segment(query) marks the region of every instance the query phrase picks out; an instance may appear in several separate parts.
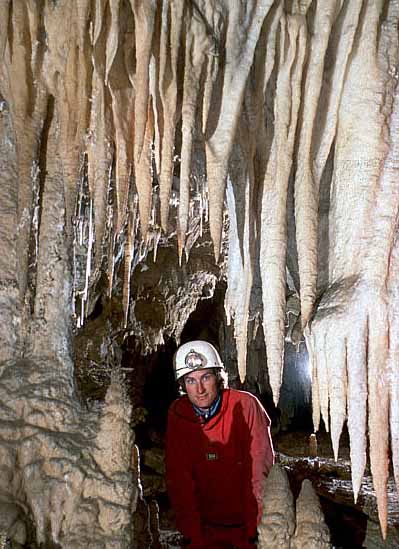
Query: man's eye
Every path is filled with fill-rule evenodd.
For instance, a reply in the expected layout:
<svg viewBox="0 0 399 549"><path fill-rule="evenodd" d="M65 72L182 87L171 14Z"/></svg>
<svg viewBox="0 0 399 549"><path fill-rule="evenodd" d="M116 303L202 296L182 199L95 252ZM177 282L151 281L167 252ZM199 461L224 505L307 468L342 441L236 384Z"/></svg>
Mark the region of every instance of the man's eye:
<svg viewBox="0 0 399 549"><path fill-rule="evenodd" d="M206 382L210 381L212 377L211 374L205 374L207 375L203 376L203 378L202 378L204 382Z"/></svg>
<svg viewBox="0 0 399 549"><path fill-rule="evenodd" d="M186 380L186 384L189 384L190 385L194 383L194 380L189 378L187 379Z"/></svg>

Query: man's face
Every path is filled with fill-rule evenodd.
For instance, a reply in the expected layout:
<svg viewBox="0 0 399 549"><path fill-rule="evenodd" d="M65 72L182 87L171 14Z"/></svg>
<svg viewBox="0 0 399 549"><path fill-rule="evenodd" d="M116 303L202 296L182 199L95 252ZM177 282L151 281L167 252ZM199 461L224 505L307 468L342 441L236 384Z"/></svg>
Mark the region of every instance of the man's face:
<svg viewBox="0 0 399 549"><path fill-rule="evenodd" d="M218 392L216 378L214 371L211 369L202 369L185 375L184 379L186 391L190 402L201 408L209 408L217 397Z"/></svg>

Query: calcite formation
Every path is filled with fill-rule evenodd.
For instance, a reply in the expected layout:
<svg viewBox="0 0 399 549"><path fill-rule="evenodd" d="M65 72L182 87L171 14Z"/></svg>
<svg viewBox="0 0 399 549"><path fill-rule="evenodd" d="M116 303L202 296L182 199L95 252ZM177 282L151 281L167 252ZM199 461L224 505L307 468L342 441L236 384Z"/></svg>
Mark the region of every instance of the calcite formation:
<svg viewBox="0 0 399 549"><path fill-rule="evenodd" d="M330 534L325 522L318 497L313 488L311 481L307 479L303 480L300 493L294 506L294 499L290 487L287 474L282 466L276 463L273 467L265 483L262 518L258 530L259 539L258 544L259 549L272 549L276 548L289 549L298 549L305 547L311 549L328 549L332 547L330 540Z"/></svg>
<svg viewBox="0 0 399 549"><path fill-rule="evenodd" d="M115 294L116 269L124 259L122 303L126 328L134 299L130 291L135 268L150 247L153 251L171 233L176 233L181 264L208 222L216 261L228 253L226 311L235 328L240 376L245 378L248 324L263 321L268 373L276 404L281 387L285 331L287 282L300 298L301 324L305 334L312 371L314 422L317 430L321 416L332 437L336 458L343 424L348 421L355 499L361 483L368 450L384 535L387 521L387 484L390 454L397 483L399 479L399 413L398 164L398 32L399 6L397 1L287 0L4 0L0 1L0 270L1 360L0 392L6 395L10 365L29 355L28 382L42 354L51 361L45 382L54 382L54 408L58 406L57 390L78 407L72 390L71 329L82 325L92 306L91 293L101 277L107 277L107 295ZM17 422L29 415L31 392L13 409L7 421ZM33 498L26 503L42 540L43 527ZM49 412L46 407L34 417L41 429ZM61 363L62 381L53 381ZM60 485L63 499L68 499L68 490ZM228 235L225 230L225 211L229 218ZM68 418L60 417L59 432ZM50 535L58 539L59 525Z"/></svg>
<svg viewBox="0 0 399 549"><path fill-rule="evenodd" d="M289 484L288 477L283 467L276 463L271 470L265 484L263 503L263 512L261 521L258 527L259 542L258 543L260 549L270 549L278 547L285 549L290 549L291 539L295 530L295 516L294 499Z"/></svg>
<svg viewBox="0 0 399 549"><path fill-rule="evenodd" d="M330 549L332 546L330 542L330 534L327 525L325 524L324 517L320 504L319 499L313 488L311 481L304 478L299 496L296 502L296 527L294 535L291 542L291 549L298 549L305 547L312 549Z"/></svg>

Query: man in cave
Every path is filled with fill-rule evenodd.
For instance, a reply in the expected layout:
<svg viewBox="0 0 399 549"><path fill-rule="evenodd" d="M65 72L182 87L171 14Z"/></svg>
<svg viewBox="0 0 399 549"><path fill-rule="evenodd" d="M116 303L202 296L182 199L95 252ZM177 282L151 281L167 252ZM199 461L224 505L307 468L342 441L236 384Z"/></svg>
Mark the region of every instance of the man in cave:
<svg viewBox="0 0 399 549"><path fill-rule="evenodd" d="M176 516L177 526L186 538L190 549L247 549L255 547L256 530L261 517L264 481L274 462L274 454L270 432L270 420L259 400L249 393L227 388L227 375L217 350L210 343L203 341L192 341L180 346L174 357L175 376L184 395L171 404L168 417L166 460L168 493Z"/></svg>

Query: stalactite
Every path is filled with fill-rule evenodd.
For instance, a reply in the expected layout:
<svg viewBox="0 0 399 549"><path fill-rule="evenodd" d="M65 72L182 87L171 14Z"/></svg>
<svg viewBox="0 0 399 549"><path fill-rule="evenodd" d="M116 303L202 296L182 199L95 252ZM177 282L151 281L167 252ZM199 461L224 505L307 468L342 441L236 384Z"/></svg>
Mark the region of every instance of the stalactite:
<svg viewBox="0 0 399 549"><path fill-rule="evenodd" d="M177 101L178 97L177 80L179 52L184 9L184 2L170 3L164 2L162 7L161 22L161 29L159 41L159 93L162 113L160 122L161 146L161 160L159 181L160 187L161 225L164 231L168 232L169 199L172 185L175 127L177 119Z"/></svg>
<svg viewBox="0 0 399 549"><path fill-rule="evenodd" d="M83 51L86 41L86 37L90 18L91 4L91 0L78 0L76 3L77 32L79 49Z"/></svg>
<svg viewBox="0 0 399 549"><path fill-rule="evenodd" d="M346 340L342 333L339 339L332 332L326 334L326 342L324 351L326 355L326 363L328 366L330 410L330 420L331 438L335 460L338 461L339 443L341 434L347 415L347 351ZM334 352L343 360L338 364L338 368L331 368L331 363L329 359Z"/></svg>
<svg viewBox="0 0 399 549"><path fill-rule="evenodd" d="M358 305L353 312L357 318L363 318L358 322L355 333L349 333L347 341L347 358L348 390L348 430L351 442L350 446L351 466L352 481L355 503L359 493L366 464L367 439L366 437L368 392L367 389L367 372L365 367L367 360L368 322L366 318L362 317L360 309L362 305Z"/></svg>
<svg viewBox="0 0 399 549"><path fill-rule="evenodd" d="M90 194L94 202L95 238L95 270L101 265L103 253L103 240L107 217L107 202L109 187L110 174L114 153L111 143L111 130L110 111L108 107L109 97L108 89L105 85L105 59L107 43L106 42L109 22L106 20L102 22L101 31L96 42L93 46L93 63L91 107L87 146L88 168L88 178Z"/></svg>
<svg viewBox="0 0 399 549"><path fill-rule="evenodd" d="M92 255L94 235L93 224L93 202L90 198L89 209L89 216L88 237L87 254L86 261L85 284L82 297L82 301L83 303L87 302L88 298L89 284L92 268ZM82 323L84 320L84 316L80 318Z"/></svg>
<svg viewBox="0 0 399 549"><path fill-rule="evenodd" d="M317 264L318 208L319 182L313 177L312 156L312 139L315 132L315 120L322 84L326 52L333 24L339 10L342 4L342 0L337 0L324 4L318 4L314 18L314 31L309 47L308 67L305 81L298 143L297 166L295 177L295 215L297 220L296 229L300 283L301 307L301 316L302 328L307 324L316 298Z"/></svg>
<svg viewBox="0 0 399 549"><path fill-rule="evenodd" d="M89 96L91 92L92 64L87 58L91 46L86 31L89 4L86 0L74 6L75 10L74 17L70 17L68 21L68 29L69 40L67 46L67 52L63 77L58 80L57 89L60 106L59 112L61 149L63 150L63 167L65 188L67 236L72 240L72 226L77 197L77 183L85 144L85 136L89 123L90 109ZM75 23L75 16L77 20L77 29ZM77 40L79 47L75 46ZM62 21L65 26L67 21Z"/></svg>
<svg viewBox="0 0 399 549"><path fill-rule="evenodd" d="M252 0L248 2L238 2L229 5L228 11L225 15L225 42L223 46L225 53L225 68L223 76L221 103L215 128L206 143L207 169L208 184L210 200L210 229L216 261L220 253L224 197L229 156L232 148L239 119L246 81L254 58L255 49L261 30L263 22L273 2L266 2L261 4Z"/></svg>
<svg viewBox="0 0 399 549"><path fill-rule="evenodd" d="M399 283L398 285L399 278L398 274L399 264L399 245L398 236L396 235L393 244L391 255L389 260L388 287L389 302L391 303L391 308L389 312L389 359L387 373L389 385L389 402L390 442L392 453L392 459L393 469L396 486L399 487L399 341L393 334L399 333ZM396 217L398 225L399 223L399 210Z"/></svg>
<svg viewBox="0 0 399 549"><path fill-rule="evenodd" d="M216 89L216 82L218 74L220 74L219 61L218 45L216 39L212 49L209 53L206 60L206 75L204 81L203 107L202 112L202 131L205 136L209 133L207 127L209 116L211 109L212 98L214 94L214 90Z"/></svg>
<svg viewBox="0 0 399 549"><path fill-rule="evenodd" d="M321 409L320 402L319 385L318 374L317 361L317 356L314 347L314 343L313 339L310 335L308 327L304 332L305 339L308 352L312 384L312 416L313 424L315 432L319 431L320 421Z"/></svg>
<svg viewBox="0 0 399 549"><path fill-rule="evenodd" d="M147 236L150 219L152 204L153 189L152 150L154 135L154 119L152 101L150 96L148 104L148 113L146 119L146 127L142 152L140 158L135 166L135 182L137 190L139 202L141 236L144 241Z"/></svg>
<svg viewBox="0 0 399 549"><path fill-rule="evenodd" d="M314 344L313 342L314 355L315 355L313 360L316 366L319 392L319 399L321 416L324 422L325 428L328 433L330 431L329 410L329 396L328 375L328 371L326 361L326 355L324 351L325 347L325 339L324 334L317 334L317 337L313 332ZM314 326L311 327L314 331Z"/></svg>
<svg viewBox="0 0 399 549"><path fill-rule="evenodd" d="M11 65L8 70L11 96L7 98L12 111L16 137L17 147L19 179L18 190L18 212L19 224L18 239L20 252L18 256L19 262L18 268L21 297L23 302L27 288L27 273L28 267L27 262L31 223L32 202L31 175L34 160L37 154L38 138L41 122L44 118L46 101L40 101L34 105L33 79L31 63L31 57L32 45L30 39L29 21L27 14L27 7L22 3L13 4L12 15L12 41L9 45L11 54Z"/></svg>
<svg viewBox="0 0 399 549"><path fill-rule="evenodd" d="M208 39L212 41L211 46L206 53L206 57L205 62L206 66L205 73L202 106L202 131L204 136L208 136L212 134L216 123L211 114L212 108L215 109L214 104L219 105L221 98L221 87L217 80L221 78L221 74L220 67L222 50L223 30L225 15L225 5L211 4L205 0L199 0L194 7L198 7L200 15L207 23L209 35Z"/></svg>
<svg viewBox="0 0 399 549"><path fill-rule="evenodd" d="M120 0L109 0L108 4L110 11L110 23L106 41L105 62L105 83L108 84L109 74L111 70L116 54L117 54L120 24Z"/></svg>
<svg viewBox="0 0 399 549"><path fill-rule="evenodd" d="M396 486L399 486L399 361L399 345L395 342L392 346L390 360L391 369L390 374L389 400L390 406L389 414L390 424L390 438L392 453L392 461ZM395 317L395 321L390 323L392 328L398 327L398 319Z"/></svg>
<svg viewBox="0 0 399 549"><path fill-rule="evenodd" d="M92 44L94 45L96 44L101 32L103 23L104 15L105 8L107 0L95 0L94 5L94 16L92 19L92 31L91 36Z"/></svg>
<svg viewBox="0 0 399 549"><path fill-rule="evenodd" d="M126 94L115 92L111 91L113 106L113 115L115 131L115 189L116 211L115 233L119 234L125 224L127 212L129 190L130 184L133 161L133 152L131 146L133 142L131 131L132 127L131 123L134 100L130 89Z"/></svg>
<svg viewBox="0 0 399 549"><path fill-rule="evenodd" d="M385 369L387 360L387 317L384 305L377 307L373 307L373 318L369 324L368 369L369 419L368 423L370 446L370 463L374 489L376 493L378 505L378 514L384 539L387 532L387 519L388 509L387 486L389 471L388 450L389 446L388 413L388 399L387 382Z"/></svg>
<svg viewBox="0 0 399 549"><path fill-rule="evenodd" d="M125 245L124 260L123 290L122 304L124 313L124 327L126 328L128 321L129 306L132 263L134 255L136 235L137 205L138 200L134 199L128 219L127 236Z"/></svg>
<svg viewBox="0 0 399 549"><path fill-rule="evenodd" d="M258 199L267 162L265 151L269 140L265 130L263 96L273 68L276 44L275 40L279 18L274 15L268 25L263 26L255 54L253 67L247 83L237 137L240 147L233 148L230 161L229 171L237 202L236 207L229 212L229 222L238 224L234 229L235 234L229 234L229 279L225 302L226 315L228 319L233 313L234 319L234 335L236 340L238 369L241 381L244 381L246 373L248 326L253 285L259 260L259 248L258 244L259 230L258 224L259 214ZM270 42L266 48L267 38L266 30L271 30ZM235 276L239 285L233 283ZM236 263L241 261L239 269ZM241 173L245 165L245 173Z"/></svg>
<svg viewBox="0 0 399 549"><path fill-rule="evenodd" d="M63 164L65 184L66 208L67 230L68 235L72 236L72 224L77 196L76 192L79 168L79 153L75 145L77 125L76 112L74 108L77 93L75 85L79 62L76 48L73 46L69 48L66 65L65 78L61 84L59 89L60 113L60 140L62 149L65 155Z"/></svg>
<svg viewBox="0 0 399 549"><path fill-rule="evenodd" d="M112 98L112 113L114 133L115 153L115 212L116 216L115 225L115 233L119 234L125 224L127 213L129 191L131 175L133 163L133 146L134 142L133 127L132 121L134 120L134 91L126 75L124 75L120 69L113 78L112 69L109 78L109 84L110 94Z"/></svg>
<svg viewBox="0 0 399 549"><path fill-rule="evenodd" d="M136 62L135 81L136 85L135 116L134 120L135 130L134 153L136 164L140 161L142 151L144 144L147 121L149 93L149 68L155 19L156 1L152 0L145 2L138 0L130 0L131 6L135 19L135 38Z"/></svg>
<svg viewBox="0 0 399 549"><path fill-rule="evenodd" d="M196 119L198 99L201 88L202 73L205 60L205 53L211 46L204 23L193 8L193 12L186 13L185 28L185 54L182 111L182 138L179 199L178 222L178 251L180 264L183 253L188 225L189 212L190 190L191 158Z"/></svg>
<svg viewBox="0 0 399 549"><path fill-rule="evenodd" d="M390 270L390 264L394 262L394 252L398 231L398 214L399 192L397 181L399 146L398 132L399 126L399 95L397 75L391 72L391 66L396 66L399 52L399 42L397 32L399 17L399 5L391 4L388 9L384 35L378 39L378 52L379 68L383 74L381 84L385 91L381 112L384 118L381 125L384 139L380 147L385 154L379 175L378 188L374 192L373 229L369 245L371 249L365 257L364 265L365 275L373 289L377 289L377 295L373 296L374 305L370 312L370 337L368 349L369 432L370 448L370 461L374 487L377 495L379 517L384 539L386 537L388 509L387 486L389 474L389 388L390 381L389 358L390 347L394 347L396 336L390 323L390 310L387 306L388 301L389 279L393 274Z"/></svg>
<svg viewBox="0 0 399 549"><path fill-rule="evenodd" d="M107 294L110 299L112 295L114 281L115 265L115 247L116 238L114 234L108 239L107 260L107 266L108 286L108 290Z"/></svg>
<svg viewBox="0 0 399 549"><path fill-rule="evenodd" d="M363 4L363 0L355 0L349 3L345 3L342 9L342 30L333 30L331 41L335 48L334 60L331 68L326 67L325 74L325 80L319 100L319 107L315 127L323 128L323 130L316 130L313 135L313 139L315 144L314 148L317 149L313 167L313 174L316 181L320 181L324 170L336 132L339 105L345 80L345 76L350 56L354 45L355 37L358 28L360 15ZM301 223L301 218L298 218L297 223Z"/></svg>
<svg viewBox="0 0 399 549"><path fill-rule="evenodd" d="M0 6L0 62L3 63L8 36L9 15L10 9L10 0L4 0Z"/></svg>
<svg viewBox="0 0 399 549"><path fill-rule="evenodd" d="M260 264L261 268L263 295L263 315L269 374L274 400L277 406L282 378L285 326L285 268L287 237L286 222L286 205L288 181L290 175L298 112L300 103L302 73L306 50L306 30L302 16L287 16L281 18L280 43L280 62L277 80L275 107L275 134L264 183L262 203Z"/></svg>
<svg viewBox="0 0 399 549"><path fill-rule="evenodd" d="M249 212L250 206L248 176L245 169L239 169L241 157L237 154L237 165L233 169L235 185L228 178L227 189L227 201L229 216L229 245L228 268L228 287L225 298L225 307L227 323L234 321L234 333L237 349L238 370L241 381L245 381L246 369L247 344L249 305L249 300L252 287L252 267L249 255L249 236L250 232L249 221ZM239 234L240 230L244 233L240 239Z"/></svg>

